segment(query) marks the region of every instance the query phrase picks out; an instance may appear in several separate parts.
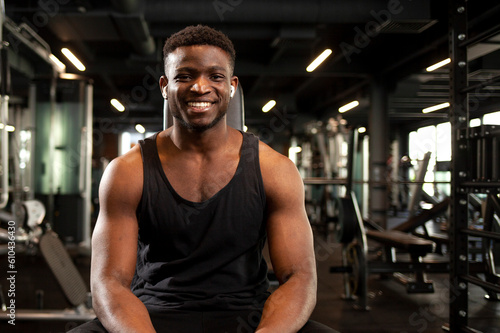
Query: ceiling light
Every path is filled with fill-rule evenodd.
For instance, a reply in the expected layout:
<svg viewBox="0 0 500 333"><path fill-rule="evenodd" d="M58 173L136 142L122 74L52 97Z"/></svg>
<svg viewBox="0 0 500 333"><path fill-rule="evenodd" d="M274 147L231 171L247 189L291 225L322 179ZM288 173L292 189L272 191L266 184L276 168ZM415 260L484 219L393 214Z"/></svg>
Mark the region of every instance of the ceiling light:
<svg viewBox="0 0 500 333"><path fill-rule="evenodd" d="M264 112L267 112L271 110L276 104L276 101L275 100L271 100L265 104L262 108L263 113Z"/></svg>
<svg viewBox="0 0 500 333"><path fill-rule="evenodd" d="M355 100L339 108L338 111L341 113L343 113L354 108L359 105L359 102Z"/></svg>
<svg viewBox="0 0 500 333"><path fill-rule="evenodd" d="M143 125L139 124L136 124L135 127L136 131L142 134L145 133L145 129Z"/></svg>
<svg viewBox="0 0 500 333"><path fill-rule="evenodd" d="M109 102L120 112L122 112L126 109L125 108L117 99L113 99Z"/></svg>
<svg viewBox="0 0 500 333"><path fill-rule="evenodd" d="M366 128L364 127L359 127L358 129L358 133L365 133L366 132Z"/></svg>
<svg viewBox="0 0 500 333"><path fill-rule="evenodd" d="M81 71L85 71L86 69L84 65L81 62L69 49L65 48L64 47L61 51L73 64L77 69Z"/></svg>
<svg viewBox="0 0 500 333"><path fill-rule="evenodd" d="M447 103L444 103L429 107L422 110L423 113L427 113L442 109L450 106L450 103L446 102Z"/></svg>
<svg viewBox="0 0 500 333"><path fill-rule="evenodd" d="M449 58L446 59L441 61L433 65L426 68L426 71L429 72L434 71L434 70L439 68L445 65L450 63L451 61L451 59Z"/></svg>
<svg viewBox="0 0 500 333"><path fill-rule="evenodd" d="M315 70L324 60L332 54L332 50L331 49L327 49L321 53L306 69L307 72L311 72Z"/></svg>
<svg viewBox="0 0 500 333"><path fill-rule="evenodd" d="M65 70L66 68L65 64L60 61L55 55L51 54L50 53L49 57L53 63L57 65L60 69Z"/></svg>

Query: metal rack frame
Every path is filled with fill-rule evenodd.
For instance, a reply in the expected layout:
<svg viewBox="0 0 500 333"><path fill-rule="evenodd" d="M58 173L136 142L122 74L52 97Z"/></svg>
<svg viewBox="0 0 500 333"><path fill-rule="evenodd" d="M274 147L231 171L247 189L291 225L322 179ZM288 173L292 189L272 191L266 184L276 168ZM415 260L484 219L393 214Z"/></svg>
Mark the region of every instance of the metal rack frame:
<svg viewBox="0 0 500 333"><path fill-rule="evenodd" d="M479 175L470 169L471 152L477 148L473 132L469 126L469 94L479 85L468 86L467 47L487 39L500 31L500 26L496 26L469 39L467 25L468 21L466 0L449 0L449 55L451 59L450 78L450 109L449 113L452 130L452 157L451 198L451 210L449 234L450 246L450 293L449 316L449 331L454 332L478 332L468 326L468 292L469 284L477 285L492 292L499 292L500 288L498 284L482 280L470 274L469 257L469 236L479 237L484 241L490 239L499 239L500 234L489 231L471 231L468 227L468 213L469 193L484 193L497 194L500 190L500 181L486 175ZM497 81L499 76L479 84L482 88L487 84ZM498 168L498 164L494 164L493 169Z"/></svg>

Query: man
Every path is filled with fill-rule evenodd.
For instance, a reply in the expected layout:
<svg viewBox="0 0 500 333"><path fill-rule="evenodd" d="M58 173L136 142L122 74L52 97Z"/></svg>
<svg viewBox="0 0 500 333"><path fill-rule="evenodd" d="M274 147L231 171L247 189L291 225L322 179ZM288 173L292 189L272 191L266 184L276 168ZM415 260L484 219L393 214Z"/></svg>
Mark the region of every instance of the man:
<svg viewBox="0 0 500 333"><path fill-rule="evenodd" d="M164 46L165 75L160 78L161 94L168 100L173 119L173 126L143 141L128 153L114 160L105 171L100 187L101 208L92 241L91 287L94 307L99 320L79 326L75 332L97 331L122 332L280 332L334 332L325 326L308 320L316 301L316 276L312 234L304 207L304 191L302 181L293 163L258 140L255 136L235 130L225 125L228 104L238 85L238 78L233 75L235 53L231 41L221 33L206 26L191 26L171 36ZM274 272L281 283L275 292L268 294L267 265L261 252L267 237Z"/></svg>

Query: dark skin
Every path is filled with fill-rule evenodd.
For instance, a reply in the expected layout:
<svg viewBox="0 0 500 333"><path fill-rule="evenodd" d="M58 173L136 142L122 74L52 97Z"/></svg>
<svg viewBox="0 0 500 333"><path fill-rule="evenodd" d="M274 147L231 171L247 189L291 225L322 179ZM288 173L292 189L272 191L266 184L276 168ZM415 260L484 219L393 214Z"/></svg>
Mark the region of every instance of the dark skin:
<svg viewBox="0 0 500 333"><path fill-rule="evenodd" d="M157 144L160 158L165 173L177 193L188 201L201 202L213 196L231 180L236 170L240 155L242 136L240 132L227 126L225 117L231 86L236 89L239 80L232 73L229 56L223 50L213 46L202 45L196 46L180 47L170 54L166 63L166 75L160 79L160 86L163 96L169 100L170 109L174 116L173 126L159 134ZM143 180L141 176L143 171L140 149L135 146L130 152L112 161L106 170L100 187L101 209L93 236L91 283L96 314L109 332L155 332L144 304L129 290L135 269L138 233L138 222L135 213L142 194ZM267 300L257 332L297 332L307 321L315 305L316 299L316 275L312 233L304 206L304 190L301 178L295 166L290 160L261 142L259 148L260 166L267 199L267 225L269 249L273 267L281 285Z"/></svg>

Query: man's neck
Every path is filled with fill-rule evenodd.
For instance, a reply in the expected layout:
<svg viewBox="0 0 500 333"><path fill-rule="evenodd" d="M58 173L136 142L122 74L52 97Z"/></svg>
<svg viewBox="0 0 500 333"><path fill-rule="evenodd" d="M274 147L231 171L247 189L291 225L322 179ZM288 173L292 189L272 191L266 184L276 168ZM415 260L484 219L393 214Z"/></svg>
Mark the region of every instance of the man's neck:
<svg viewBox="0 0 500 333"><path fill-rule="evenodd" d="M174 123L170 136L172 142L179 150L187 152L198 153L206 153L216 151L220 149L224 149L229 137L229 129L224 121L218 122L218 124L211 128L200 132L201 131L190 130L178 124Z"/></svg>

